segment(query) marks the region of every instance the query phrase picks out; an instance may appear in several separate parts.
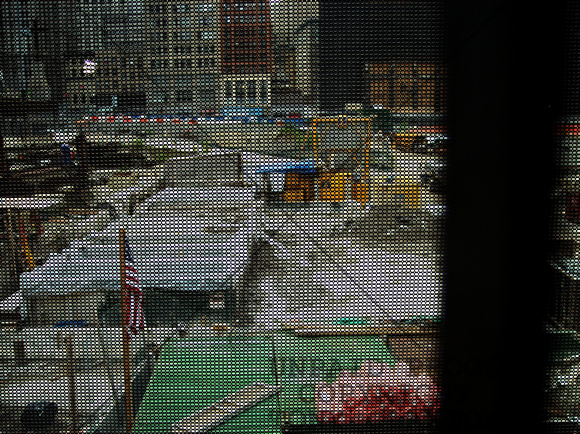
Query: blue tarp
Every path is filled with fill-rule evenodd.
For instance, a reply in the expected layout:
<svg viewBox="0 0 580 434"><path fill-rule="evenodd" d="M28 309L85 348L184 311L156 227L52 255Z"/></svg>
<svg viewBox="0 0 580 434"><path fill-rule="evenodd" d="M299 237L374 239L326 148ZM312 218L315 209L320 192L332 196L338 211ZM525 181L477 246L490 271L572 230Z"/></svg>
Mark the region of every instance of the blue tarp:
<svg viewBox="0 0 580 434"><path fill-rule="evenodd" d="M290 172L306 174L316 174L316 169L314 160L306 160L301 162L286 162L274 163L258 167L255 173L259 174L270 173L286 173Z"/></svg>

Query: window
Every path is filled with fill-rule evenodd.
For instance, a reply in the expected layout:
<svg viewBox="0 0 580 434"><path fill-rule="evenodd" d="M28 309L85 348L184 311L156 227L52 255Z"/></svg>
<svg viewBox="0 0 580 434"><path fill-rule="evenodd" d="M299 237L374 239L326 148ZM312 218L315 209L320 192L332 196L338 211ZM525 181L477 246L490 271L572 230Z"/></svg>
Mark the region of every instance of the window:
<svg viewBox="0 0 580 434"><path fill-rule="evenodd" d="M215 86L216 80L216 76L213 74L199 74L198 77L198 86L202 87L207 86Z"/></svg>
<svg viewBox="0 0 580 434"><path fill-rule="evenodd" d="M155 87L156 88L163 88L169 86L171 78L169 76L165 75L155 75L151 76L151 86Z"/></svg>
<svg viewBox="0 0 580 434"><path fill-rule="evenodd" d="M213 45L199 45L197 48L197 53L200 54L206 54L206 55L215 53L215 46Z"/></svg>
<svg viewBox="0 0 580 434"><path fill-rule="evenodd" d="M256 95L257 93L256 90L256 82L252 80L247 82L247 93L248 103L252 105L257 103Z"/></svg>
<svg viewBox="0 0 580 434"><path fill-rule="evenodd" d="M261 105L262 104L267 104L268 102L268 82L265 80L261 80L260 83L259 97Z"/></svg>
<svg viewBox="0 0 580 434"><path fill-rule="evenodd" d="M178 59L174 61L175 67L179 69L184 69L191 68L191 60L189 59Z"/></svg>
<svg viewBox="0 0 580 434"><path fill-rule="evenodd" d="M211 58L200 58L202 59L198 59L198 67L201 68L210 68L215 66L215 59Z"/></svg>
<svg viewBox="0 0 580 434"><path fill-rule="evenodd" d="M162 91L155 91L150 93L150 101L153 103L165 103L166 101L166 93Z"/></svg>
<svg viewBox="0 0 580 434"><path fill-rule="evenodd" d="M151 33L151 37L153 42L160 41L167 41L168 39L168 35L167 31L163 31L161 32L157 32Z"/></svg>
<svg viewBox="0 0 580 434"><path fill-rule="evenodd" d="M156 28L167 27L167 19L165 18L161 18L158 17L150 19L150 23L151 27Z"/></svg>
<svg viewBox="0 0 580 434"><path fill-rule="evenodd" d="M190 75L178 75L174 77L174 83L176 87L190 87L192 84L192 76Z"/></svg>
<svg viewBox="0 0 580 434"><path fill-rule="evenodd" d="M224 91L224 95L228 104L232 104L233 102L233 84L230 80L225 82Z"/></svg>
<svg viewBox="0 0 580 434"><path fill-rule="evenodd" d="M174 10L176 14L189 13L190 11L190 5L186 3L180 3L182 4L177 4L174 6Z"/></svg>
<svg viewBox="0 0 580 434"><path fill-rule="evenodd" d="M150 14L162 14L166 13L166 5L149 5L149 9L148 9Z"/></svg>
<svg viewBox="0 0 580 434"><path fill-rule="evenodd" d="M181 90L175 93L175 101L179 103L188 103L192 101L193 99L193 92L190 90Z"/></svg>
<svg viewBox="0 0 580 434"><path fill-rule="evenodd" d="M153 49L151 50L157 53L155 54L162 55L167 55L168 53L168 47L164 45L160 45Z"/></svg>
<svg viewBox="0 0 580 434"><path fill-rule="evenodd" d="M156 59L151 61L151 68L154 69L161 69L168 68L169 66L169 61L166 59Z"/></svg>
<svg viewBox="0 0 580 434"><path fill-rule="evenodd" d="M236 104L241 106L245 104L245 82L241 80L239 80L235 82L235 98Z"/></svg>
<svg viewBox="0 0 580 434"><path fill-rule="evenodd" d="M214 12L215 10L215 4L211 3L207 3L209 4L196 4L195 7L195 12Z"/></svg>
<svg viewBox="0 0 580 434"><path fill-rule="evenodd" d="M191 46L187 45L178 45L174 46L174 51L175 55L180 55L178 56L185 55L190 55L192 51L191 48Z"/></svg>
<svg viewBox="0 0 580 434"><path fill-rule="evenodd" d="M177 35L179 40L184 41L189 41L191 38L191 33L188 31L181 31L183 32L178 32L178 34Z"/></svg>
<svg viewBox="0 0 580 434"><path fill-rule="evenodd" d="M216 97L216 93L214 89L200 89L198 92L198 98L200 102L205 103L211 103L215 102Z"/></svg>
<svg viewBox="0 0 580 434"><path fill-rule="evenodd" d="M197 25L201 27L210 27L214 25L214 17L212 16L198 16L196 19Z"/></svg>
<svg viewBox="0 0 580 434"><path fill-rule="evenodd" d="M190 17L188 16L182 16L180 17L176 17L175 20L175 25L179 27L186 27L190 26L191 22L190 21Z"/></svg>
<svg viewBox="0 0 580 434"><path fill-rule="evenodd" d="M201 40L213 40L215 37L215 32L211 31L198 31L198 39Z"/></svg>

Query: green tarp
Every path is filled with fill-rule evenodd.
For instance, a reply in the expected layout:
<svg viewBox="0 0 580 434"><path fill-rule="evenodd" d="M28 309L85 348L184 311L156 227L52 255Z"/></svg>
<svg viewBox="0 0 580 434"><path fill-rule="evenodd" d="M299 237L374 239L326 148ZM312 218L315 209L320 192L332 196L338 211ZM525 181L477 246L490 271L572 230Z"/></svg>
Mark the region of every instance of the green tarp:
<svg viewBox="0 0 580 434"><path fill-rule="evenodd" d="M133 433L170 433L172 424L246 386L256 381L261 381L272 385L276 384L272 360L272 345L271 340L260 338L229 340L185 340L172 342L165 347L147 390L135 421ZM273 396L212 430L211 433L280 433L280 423L277 397Z"/></svg>
<svg viewBox="0 0 580 434"><path fill-rule="evenodd" d="M300 425L317 423L314 395L315 386L318 381L334 382L341 370L358 370L364 361L368 360L395 363L388 348L379 336L351 336L308 338L280 334L270 337L206 339L202 340L176 340L165 347L148 387L135 422L134 433L170 433L172 424L246 386L256 381L282 386L279 393L212 430L211 433L280 433L282 424Z"/></svg>

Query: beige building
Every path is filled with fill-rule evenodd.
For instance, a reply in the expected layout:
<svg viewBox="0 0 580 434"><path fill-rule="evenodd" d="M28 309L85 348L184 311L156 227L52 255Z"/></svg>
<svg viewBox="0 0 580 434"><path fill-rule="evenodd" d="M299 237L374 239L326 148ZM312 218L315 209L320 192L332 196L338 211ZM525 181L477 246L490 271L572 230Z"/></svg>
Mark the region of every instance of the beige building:
<svg viewBox="0 0 580 434"><path fill-rule="evenodd" d="M151 80L147 89L147 106L150 111L172 113L195 113L203 110L216 109L218 104L217 86L219 82L219 31L218 22L219 2L214 0L187 1L183 0L145 1L145 15L144 30L147 47L145 62Z"/></svg>

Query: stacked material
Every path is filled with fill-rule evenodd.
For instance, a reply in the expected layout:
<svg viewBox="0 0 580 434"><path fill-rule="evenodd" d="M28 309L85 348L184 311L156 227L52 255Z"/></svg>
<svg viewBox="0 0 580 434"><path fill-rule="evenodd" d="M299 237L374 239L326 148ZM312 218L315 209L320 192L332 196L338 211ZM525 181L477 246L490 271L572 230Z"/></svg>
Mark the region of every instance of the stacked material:
<svg viewBox="0 0 580 434"><path fill-rule="evenodd" d="M438 390L429 376L423 375L416 376L412 375L407 364L399 361L393 368L387 363L379 363L371 361L365 361L358 372L341 371L334 383L319 382L316 386L315 399L319 423L337 423L341 424L379 422L388 420L407 419L429 419L437 417L440 405Z"/></svg>

